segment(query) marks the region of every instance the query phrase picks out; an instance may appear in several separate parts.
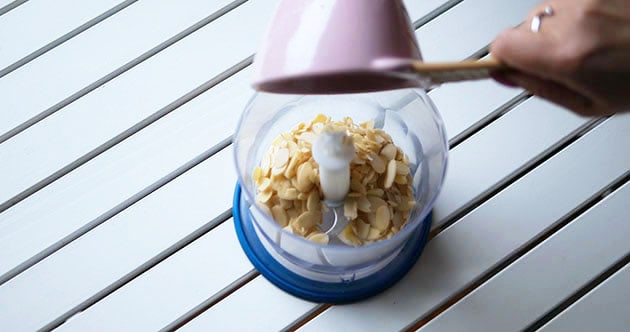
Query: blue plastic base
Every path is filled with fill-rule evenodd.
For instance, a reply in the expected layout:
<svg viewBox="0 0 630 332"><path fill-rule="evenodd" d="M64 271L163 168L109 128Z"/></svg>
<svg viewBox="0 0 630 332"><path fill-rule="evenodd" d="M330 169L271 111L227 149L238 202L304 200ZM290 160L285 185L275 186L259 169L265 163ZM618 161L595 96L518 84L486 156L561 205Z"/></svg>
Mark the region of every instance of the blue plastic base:
<svg viewBox="0 0 630 332"><path fill-rule="evenodd" d="M240 244L249 260L260 273L272 283L281 289L291 294L309 301L316 302L337 304L355 302L375 295L389 288L402 278L411 268L420 256L427 240L432 218L430 213L422 226L412 233L409 239L397 257L382 269L372 275L355 281L335 283L323 282L310 279L298 275L284 267L268 253L256 235L250 214L245 210L241 213L241 186L237 184L234 195L233 210L235 228Z"/></svg>

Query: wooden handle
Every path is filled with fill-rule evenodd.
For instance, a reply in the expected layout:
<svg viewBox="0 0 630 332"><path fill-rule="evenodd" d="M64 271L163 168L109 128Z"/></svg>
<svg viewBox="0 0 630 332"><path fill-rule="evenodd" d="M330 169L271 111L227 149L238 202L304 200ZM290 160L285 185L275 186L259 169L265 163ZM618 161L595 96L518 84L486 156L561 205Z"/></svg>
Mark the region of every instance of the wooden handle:
<svg viewBox="0 0 630 332"><path fill-rule="evenodd" d="M438 84L448 82L452 82L483 79L490 77L490 72L507 68L506 66L494 59L491 58L486 60L468 60L457 62L429 63L418 61L412 63L412 68L419 76L428 78L434 84Z"/></svg>

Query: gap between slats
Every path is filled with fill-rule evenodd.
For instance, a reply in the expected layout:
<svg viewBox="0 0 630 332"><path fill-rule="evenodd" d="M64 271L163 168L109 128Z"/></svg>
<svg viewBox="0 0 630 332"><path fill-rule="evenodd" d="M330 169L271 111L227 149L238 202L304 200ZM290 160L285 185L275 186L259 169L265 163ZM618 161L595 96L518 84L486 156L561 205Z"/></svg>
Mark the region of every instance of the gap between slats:
<svg viewBox="0 0 630 332"><path fill-rule="evenodd" d="M470 137L496 120L529 98L530 94L522 93L517 96L509 100L464 132L464 135L460 134L449 141L450 148L454 148L466 138ZM217 295L215 294L164 328L164 330L174 330L184 325L210 308L220 301L216 301ZM331 304L318 304L313 309L297 319L283 330L291 331L296 329L305 324L312 319L332 306ZM259 275L257 274L250 279L245 277L257 271L253 269L238 280L242 282L235 282L223 289L220 293L232 293L244 286L244 285ZM488 54L488 46L484 46L466 59L477 59ZM455 5L445 7L445 11ZM440 232L436 232L430 236L435 236ZM491 198L487 196L484 201ZM453 1L455 4L461 1ZM221 296L221 300L226 296ZM422 21L421 19L415 22Z"/></svg>
<svg viewBox="0 0 630 332"><path fill-rule="evenodd" d="M162 116L175 109L243 68L251 63L251 56L222 74L223 78L218 77L199 87L170 105L165 110L161 110L162 114L158 114L157 116L148 118L138 127L135 126L126 132L124 136L115 138L92 152L88 158L79 160L63 174L59 174L56 178L60 177L83 164L114 145L137 132L151 123L158 120ZM28 266L31 266L78 237L87 232L126 208L170 181L179 175L184 173L187 170L173 172L163 179L157 182L146 191L142 192L131 199L116 207L112 213L107 213L97 220L98 222L90 225L87 229L82 229L81 234L73 234L73 238L63 242L56 248L51 248L38 260ZM77 312L81 311L88 307L99 299L109 294L133 279L144 271L139 271L139 273L131 275L128 279L121 283L112 284L112 286L97 294L92 298L74 309L66 315L64 315L49 325L49 327L57 326ZM517 100L512 100L494 112L497 116L485 119L478 129L479 130L505 113L510 109L527 98L521 98ZM251 278L244 278L242 283L236 283L231 287L235 290L254 278L254 276ZM313 317L326 309L326 305L320 305L318 310L313 311L309 316ZM204 160L210 157L211 154L207 153L205 157L199 156ZM224 143L224 147L230 144L229 137ZM486 50L476 54L485 54ZM460 2L453 1L453 5ZM26 265L22 270L29 268ZM1 283L7 280L0 280ZM53 178L49 183L55 180ZM230 288L225 291L228 292ZM192 168L194 165L188 168Z"/></svg>
<svg viewBox="0 0 630 332"><path fill-rule="evenodd" d="M464 290L458 293L433 310L420 318L405 329L413 331L418 329L454 304L460 299L484 283L516 260L537 245L594 205L606 196L630 180L630 171L623 176L616 180L589 199L567 216L555 227L532 242L490 271L483 275ZM466 209L449 220L441 227L434 229L429 235L428 242L476 208L484 203L532 170L551 158L572 143L604 121L604 119L597 119L587 123L564 140L557 143L531 162L515 172L491 189L472 200ZM315 315L305 315L285 328L285 330L295 330L304 325L317 316ZM328 304L320 304L318 314L323 312L333 306Z"/></svg>
<svg viewBox="0 0 630 332"><path fill-rule="evenodd" d="M522 331L537 331L550 321L590 292L605 281L630 263L630 253L629 253L613 265L601 273L590 282L578 290L572 295L553 308L547 313L527 327Z"/></svg>
<svg viewBox="0 0 630 332"><path fill-rule="evenodd" d="M79 167L146 127L208 90L233 75L247 66L252 62L253 56L250 56L213 78L174 101L125 131L104 143L98 147L71 163L10 199L7 202L0 204L0 212L4 211L35 193L48 185ZM2 282L2 278L0 278L0 285Z"/></svg>
<svg viewBox="0 0 630 332"><path fill-rule="evenodd" d="M630 180L630 170L620 177L614 180L607 186L603 188L566 215L560 219L558 223L553 227L537 237L533 239L516 252L493 268L480 276L467 287L445 301L436 308L422 316L417 320L405 328L406 331L416 331L433 319L479 287L530 251L561 230L602 200L608 195L621 187ZM535 325L538 327L542 326L554 316L546 318L546 316L540 319L547 319L540 325ZM551 311L555 316L560 311ZM562 310L571 304L562 303L566 305ZM593 285L590 289L597 285Z"/></svg>
<svg viewBox="0 0 630 332"><path fill-rule="evenodd" d="M82 97L92 91L133 68L139 64L169 47L191 34L216 20L227 13L245 3L248 0L235 0L226 6L215 12L153 48L108 74L68 97L24 122L0 136L0 144L15 136ZM0 205L0 212L22 200L42 188L67 172L66 172L53 179L45 179L25 190L6 202Z"/></svg>
<svg viewBox="0 0 630 332"><path fill-rule="evenodd" d="M253 62L253 54L235 65L166 106L147 118L66 166L15 196L6 202L0 204L0 213L21 201L84 164L158 120L164 116L245 68ZM0 276L0 285L6 282L32 266L36 264L118 213L186 171L186 169L181 172L175 171L147 188L133 197L125 201L73 233L52 245L8 272ZM248 0L237 0L216 12L122 67L34 118L32 123L18 131L14 135L36 123L80 97L75 95L79 94L83 95L112 79L188 35L194 32L247 1ZM452 7L462 0L448 2L438 8L441 12L434 11L417 21L415 25L422 26ZM206 159L212 156L208 151L218 151L231 143L230 137L199 156L196 160L204 155ZM0 135L0 144L7 139ZM184 164L180 169L186 168Z"/></svg>
<svg viewBox="0 0 630 332"><path fill-rule="evenodd" d="M0 277L0 285L1 285L44 259L65 246L113 217L158 189L172 181L176 178L209 158L222 150L231 144L232 137L228 137L221 142L209 149L172 172L113 208L61 240L52 245L33 257L29 259Z"/></svg>
<svg viewBox="0 0 630 332"><path fill-rule="evenodd" d="M101 299L110 294L131 281L140 275L174 254L178 251L201 237L217 227L227 220L231 218L231 210L227 210L218 216L179 241L175 243L151 259L127 274L118 280L80 304L62 315L42 328L41 330L46 331L52 330L59 326L76 314L84 310Z"/></svg>
<svg viewBox="0 0 630 332"><path fill-rule="evenodd" d="M464 0L449 0L422 17L412 23L413 29L416 30L423 26L447 11L463 1Z"/></svg>
<svg viewBox="0 0 630 332"><path fill-rule="evenodd" d="M29 0L16 0L0 8L0 16L14 9L28 1Z"/></svg>
<svg viewBox="0 0 630 332"><path fill-rule="evenodd" d="M53 49L88 29L113 15L133 4L139 0L127 0L117 5L85 23L62 36L44 46L10 65L0 70L0 78L19 68L38 57ZM0 138L0 143L11 137L4 138L4 134ZM0 10L0 16L1 14L1 8Z"/></svg>

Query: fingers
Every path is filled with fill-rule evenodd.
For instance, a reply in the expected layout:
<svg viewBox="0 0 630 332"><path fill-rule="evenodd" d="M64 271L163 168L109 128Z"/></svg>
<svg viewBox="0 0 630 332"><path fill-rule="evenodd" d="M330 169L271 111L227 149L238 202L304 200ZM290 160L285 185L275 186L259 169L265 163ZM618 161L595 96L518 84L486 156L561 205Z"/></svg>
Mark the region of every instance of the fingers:
<svg viewBox="0 0 630 332"><path fill-rule="evenodd" d="M547 78L557 69L552 66L553 60L549 51L554 46L552 40L544 35L531 32L528 25L527 29L517 28L504 31L493 42L490 49L491 55L509 66L523 72L542 76Z"/></svg>
<svg viewBox="0 0 630 332"><path fill-rule="evenodd" d="M553 81L547 80L521 72L507 72L502 74L504 78L511 82L524 88L534 94L566 108L573 110L577 113L585 116L600 115L602 114L595 109L593 102L576 92L560 84Z"/></svg>

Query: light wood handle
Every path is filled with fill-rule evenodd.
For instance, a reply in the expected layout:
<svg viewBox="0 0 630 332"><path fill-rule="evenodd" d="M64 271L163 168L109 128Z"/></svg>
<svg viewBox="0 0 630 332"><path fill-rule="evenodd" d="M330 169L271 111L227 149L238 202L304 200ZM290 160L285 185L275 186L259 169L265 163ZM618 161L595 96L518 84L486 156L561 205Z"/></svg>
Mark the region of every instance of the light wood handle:
<svg viewBox="0 0 630 332"><path fill-rule="evenodd" d="M430 63L419 61L413 62L412 67L415 73L422 77L430 79L433 84L437 84L449 82L484 79L490 77L490 73L493 71L508 69L505 65L491 58L486 60L468 60L455 62Z"/></svg>

